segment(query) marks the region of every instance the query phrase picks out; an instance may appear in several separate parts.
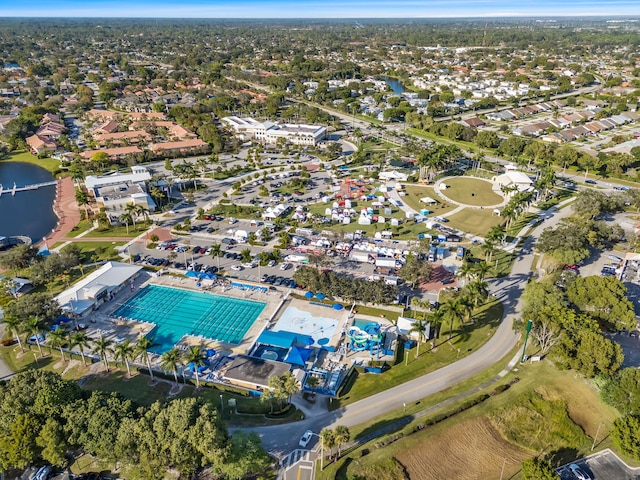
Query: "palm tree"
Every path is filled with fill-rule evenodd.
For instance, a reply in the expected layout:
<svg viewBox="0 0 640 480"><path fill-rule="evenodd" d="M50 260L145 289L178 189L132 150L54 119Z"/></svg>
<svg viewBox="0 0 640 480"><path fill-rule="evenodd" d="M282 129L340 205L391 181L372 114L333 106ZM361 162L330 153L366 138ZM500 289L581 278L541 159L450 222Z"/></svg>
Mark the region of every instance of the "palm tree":
<svg viewBox="0 0 640 480"><path fill-rule="evenodd" d="M128 231L129 224L133 222L133 218L130 214L125 212L119 216L119 221L124 224L125 222L127 235L129 234L129 229Z"/></svg>
<svg viewBox="0 0 640 480"><path fill-rule="evenodd" d="M205 365L205 355L203 351L202 352L202 347L198 345L199 346L190 346L184 356L185 362L189 364L194 366L194 370L196 377L196 385L198 389L200 387L199 380L199 367Z"/></svg>
<svg viewBox="0 0 640 480"><path fill-rule="evenodd" d="M113 342L109 339L102 335L98 339L93 341L94 347L92 352L99 355L105 366L107 374L109 371L107 356L108 354L112 354L113 352L112 346Z"/></svg>
<svg viewBox="0 0 640 480"><path fill-rule="evenodd" d="M504 242L506 232L504 227L500 225L496 225L491 227L486 236L487 240L493 243L496 243L500 245Z"/></svg>
<svg viewBox="0 0 640 480"><path fill-rule="evenodd" d="M59 348L63 362L66 361L63 349L63 347L68 341L66 329L60 324L57 329L52 331L48 333L48 337L47 341L52 348Z"/></svg>
<svg viewBox="0 0 640 480"><path fill-rule="evenodd" d="M334 441L338 448L338 457L340 457L341 451L341 447L350 441L350 430L345 426L339 425L334 428Z"/></svg>
<svg viewBox="0 0 640 480"><path fill-rule="evenodd" d="M434 310L429 314L428 319L434 331L432 338L436 339L439 338L441 324L443 323L444 319L444 312L439 309L438 310Z"/></svg>
<svg viewBox="0 0 640 480"><path fill-rule="evenodd" d="M140 216L144 219L145 223L148 222L149 218L149 212L147 208L146 208L142 205L136 205L135 213L139 218Z"/></svg>
<svg viewBox="0 0 640 480"><path fill-rule="evenodd" d="M69 348L72 349L77 346L80 352L82 358L83 364L86 368L86 362L84 354L84 349L89 346L88 339L87 335L83 332L77 331L71 334L69 338Z"/></svg>
<svg viewBox="0 0 640 480"><path fill-rule="evenodd" d="M465 279L469 279L473 277L474 276L475 264L471 262L467 261L464 261L457 270L456 274L460 277L464 278Z"/></svg>
<svg viewBox="0 0 640 480"><path fill-rule="evenodd" d="M24 325L24 330L28 338L34 337L40 353L41 358L43 355L40 340L41 335L43 328L43 324L42 320L38 317L30 317Z"/></svg>
<svg viewBox="0 0 640 480"><path fill-rule="evenodd" d="M452 338L452 334L453 326L455 321L460 322L465 318L466 308L462 303L460 297L456 297L447 301L442 305L440 307L441 312L442 310L444 316L450 320L450 330L448 338L449 340Z"/></svg>
<svg viewBox="0 0 640 480"><path fill-rule="evenodd" d="M164 371L167 372L171 371L174 375L175 382L178 384L178 372L177 368L181 361L181 352L176 348L174 348L162 354L161 359L161 366Z"/></svg>
<svg viewBox="0 0 640 480"><path fill-rule="evenodd" d="M324 458L324 451L327 450L331 451L331 450L335 445L335 433L331 429L325 428L320 431L319 437L322 449L323 450L322 455Z"/></svg>
<svg viewBox="0 0 640 480"><path fill-rule="evenodd" d="M465 288L470 298L473 303L475 308L477 308L480 301L484 301L488 296L489 291L487 282L485 282L479 278L474 281L469 283Z"/></svg>
<svg viewBox="0 0 640 480"><path fill-rule="evenodd" d="M474 305L474 304L471 298L466 295L464 295L459 297L460 299L460 303L464 309L464 317L466 322L470 322L471 321Z"/></svg>
<svg viewBox="0 0 640 480"><path fill-rule="evenodd" d="M419 354L419 350L421 342L426 341L426 335L425 335L428 324L426 320L422 319L415 319L409 331L413 333L414 331L417 335L418 339L417 350L414 358L418 358Z"/></svg>
<svg viewBox="0 0 640 480"><path fill-rule="evenodd" d="M490 271L490 267L487 263L486 261L480 261L479 263L475 264L474 265L473 269L477 280L483 281L486 276L486 274Z"/></svg>
<svg viewBox="0 0 640 480"><path fill-rule="evenodd" d="M121 360L124 362L127 370L128 377L131 378L131 373L129 361L132 357L134 350L130 340L124 340L126 341L116 344L113 350L114 352L114 357L116 361Z"/></svg>
<svg viewBox="0 0 640 480"><path fill-rule="evenodd" d="M128 203L125 208L125 212L130 215L130 217L132 220L134 228L136 224L135 219L137 215L137 205L134 203Z"/></svg>
<svg viewBox="0 0 640 480"><path fill-rule="evenodd" d="M149 354L148 350L158 345L153 342L153 338L140 337L137 342L135 346L134 359L142 358L146 364L152 381L154 380L153 372L151 368Z"/></svg>
<svg viewBox="0 0 640 480"><path fill-rule="evenodd" d="M22 353L24 353L24 348L20 336L24 331L24 325L22 321L19 317L7 315L4 319L4 323L9 334L14 335L18 343Z"/></svg>
<svg viewBox="0 0 640 480"><path fill-rule="evenodd" d="M283 382L282 383L283 388L284 392L288 395L288 404L291 400L291 396L300 390L300 385L296 378L295 378L291 372L286 372L282 377Z"/></svg>
<svg viewBox="0 0 640 480"><path fill-rule="evenodd" d="M220 244L216 243L211 245L211 251L210 255L216 258L217 260L217 264L218 270L220 267L220 258L222 255L222 247Z"/></svg>
<svg viewBox="0 0 640 480"><path fill-rule="evenodd" d="M150 195L159 202L159 207L162 208L162 199L163 199L165 195L163 191L161 190L156 186L155 186L150 189Z"/></svg>

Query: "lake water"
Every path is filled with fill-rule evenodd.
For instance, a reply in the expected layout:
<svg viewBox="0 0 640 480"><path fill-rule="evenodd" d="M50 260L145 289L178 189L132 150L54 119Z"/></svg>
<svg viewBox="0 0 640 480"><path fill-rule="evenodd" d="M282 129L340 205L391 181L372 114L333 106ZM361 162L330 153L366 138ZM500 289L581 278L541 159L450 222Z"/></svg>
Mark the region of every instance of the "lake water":
<svg viewBox="0 0 640 480"><path fill-rule="evenodd" d="M53 180L53 176L45 169L33 164L18 162L10 162L2 161L0 165L0 181L6 191L0 196L0 236L24 235L30 237L35 243L39 241L57 225L57 218L53 210L53 204L56 192L55 186L46 187L30 191L18 192L13 196L6 190L12 188L14 183L19 187Z"/></svg>
<svg viewBox="0 0 640 480"><path fill-rule="evenodd" d="M398 79L387 77L384 78L385 81L390 87L395 94L400 94L404 92L405 91L404 87Z"/></svg>

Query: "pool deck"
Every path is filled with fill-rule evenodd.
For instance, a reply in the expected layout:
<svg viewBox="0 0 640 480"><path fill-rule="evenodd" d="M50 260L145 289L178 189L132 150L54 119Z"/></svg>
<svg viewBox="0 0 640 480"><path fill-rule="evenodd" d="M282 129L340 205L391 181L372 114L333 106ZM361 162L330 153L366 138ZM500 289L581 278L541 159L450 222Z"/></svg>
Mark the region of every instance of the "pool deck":
<svg viewBox="0 0 640 480"><path fill-rule="evenodd" d="M240 344L232 344L207 338L202 336L184 335L177 345L178 348L184 350L190 346L197 345L218 350L229 350L235 353L243 354L247 353L285 297L281 292L269 291L265 293L254 291L240 290L223 284L206 286L204 288L196 287L194 279L184 277L178 277L171 275L164 275L160 276L149 277L142 282L136 290L150 284L155 285L177 288L235 298L258 301L266 304L264 309L245 335ZM112 326L119 320L108 317L115 310L129 299L131 294L122 299L117 298L102 306L103 314ZM141 334L147 335L154 325L135 321L126 322L125 328L138 329L136 337Z"/></svg>

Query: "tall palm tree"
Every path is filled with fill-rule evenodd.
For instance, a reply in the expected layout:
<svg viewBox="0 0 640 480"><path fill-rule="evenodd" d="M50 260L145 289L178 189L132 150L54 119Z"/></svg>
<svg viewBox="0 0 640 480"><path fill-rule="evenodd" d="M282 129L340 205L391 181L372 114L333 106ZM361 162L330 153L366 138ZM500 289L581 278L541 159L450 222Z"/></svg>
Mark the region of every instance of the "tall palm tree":
<svg viewBox="0 0 640 480"><path fill-rule="evenodd" d="M477 280L483 281L486 276L486 275L490 270L490 266L488 265L486 261L481 261L478 263L474 264L473 269Z"/></svg>
<svg viewBox="0 0 640 480"><path fill-rule="evenodd" d="M171 371L173 373L176 384L178 384L178 366L181 362L181 352L176 348L174 348L162 354L161 359L161 366L164 371L167 372Z"/></svg>
<svg viewBox="0 0 640 480"><path fill-rule="evenodd" d="M328 428L325 428L320 431L319 437L321 445L323 451L322 456L324 456L324 451L328 450L330 452L335 445L335 432Z"/></svg>
<svg viewBox="0 0 640 480"><path fill-rule="evenodd" d="M137 217L141 217L144 219L145 223L148 222L149 218L149 212L147 208L146 208L142 205L136 205L135 213Z"/></svg>
<svg viewBox="0 0 640 480"><path fill-rule="evenodd" d="M462 303L460 297L456 297L449 300L440 306L440 310L442 311L444 316L450 320L450 330L448 338L449 340L452 338L452 334L454 322L462 322L465 317L466 307Z"/></svg>
<svg viewBox="0 0 640 480"><path fill-rule="evenodd" d="M487 298L489 293L488 284L479 278L474 281L469 283L465 288L468 294L474 305L474 308L477 308L479 303Z"/></svg>
<svg viewBox="0 0 640 480"><path fill-rule="evenodd" d="M198 345L199 346L190 346L188 350L185 353L184 358L185 362L189 364L194 366L194 370L196 377L196 385L198 389L200 387L199 380L199 373L198 368L205 365L205 354L202 349L202 347Z"/></svg>
<svg viewBox="0 0 640 480"><path fill-rule="evenodd" d="M134 203L130 203L125 206L125 212L130 215L130 217L132 220L134 228L136 224L135 220L137 215L137 205Z"/></svg>
<svg viewBox="0 0 640 480"><path fill-rule="evenodd" d="M338 458L341 454L341 447L350 441L350 432L347 426L339 425L334 428L334 441L338 448Z"/></svg>
<svg viewBox="0 0 640 480"><path fill-rule="evenodd" d="M159 344L153 343L153 338L140 337L135 345L134 354L134 359L142 358L146 364L150 374L151 380L154 380L153 372L151 368L149 354L148 350Z"/></svg>
<svg viewBox="0 0 640 480"><path fill-rule="evenodd" d="M43 355L40 340L41 335L44 327L42 320L38 317L34 316L29 318L24 325L24 330L28 338L34 337L40 353L41 358Z"/></svg>
<svg viewBox="0 0 640 480"><path fill-rule="evenodd" d="M131 214L125 212L119 216L119 221L124 224L125 222L127 235L128 235L129 231L128 228L130 223L133 223L133 218Z"/></svg>
<svg viewBox="0 0 640 480"><path fill-rule="evenodd" d="M122 360L125 364L127 371L128 377L131 377L130 363L129 362L132 357L134 352L134 348L130 340L124 340L126 341L116 344L113 350L115 361Z"/></svg>
<svg viewBox="0 0 640 480"><path fill-rule="evenodd" d="M409 331L413 333L414 332L416 333L418 338L417 349L415 356L415 358L419 358L419 350L421 342L426 341L426 331L428 324L426 320L422 319L415 319Z"/></svg>
<svg viewBox="0 0 640 480"><path fill-rule="evenodd" d="M431 325L434 330L433 337L435 339L439 338L441 327L442 322L443 324L444 318L444 312L439 309L438 310L434 310L429 314L428 318Z"/></svg>
<svg viewBox="0 0 640 480"><path fill-rule="evenodd" d="M86 367L86 362L84 354L84 349L89 346L89 341L87 336L84 332L80 331L76 331L71 334L69 338L69 348L72 349L77 346L80 352L84 367Z"/></svg>
<svg viewBox="0 0 640 480"><path fill-rule="evenodd" d="M63 349L63 346L67 344L68 339L66 329L60 324L57 329L52 331L48 333L47 337L47 341L49 345L53 348L59 348L63 362L66 361Z"/></svg>
<svg viewBox="0 0 640 480"><path fill-rule="evenodd" d="M210 256L215 257L217 261L217 266L219 270L220 267L220 258L222 255L222 248L221 244L217 243L215 243L211 245L211 251Z"/></svg>
<svg viewBox="0 0 640 480"><path fill-rule="evenodd" d="M20 335L24 332L24 325L22 321L19 317L8 315L4 317L4 323L9 334L14 335L18 343L22 353L24 353L24 348L21 339Z"/></svg>
<svg viewBox="0 0 640 480"><path fill-rule="evenodd" d="M102 335L98 339L93 341L94 348L92 352L99 355L105 366L107 374L109 370L107 355L109 354L113 354L113 347L112 349L113 342L109 339Z"/></svg>

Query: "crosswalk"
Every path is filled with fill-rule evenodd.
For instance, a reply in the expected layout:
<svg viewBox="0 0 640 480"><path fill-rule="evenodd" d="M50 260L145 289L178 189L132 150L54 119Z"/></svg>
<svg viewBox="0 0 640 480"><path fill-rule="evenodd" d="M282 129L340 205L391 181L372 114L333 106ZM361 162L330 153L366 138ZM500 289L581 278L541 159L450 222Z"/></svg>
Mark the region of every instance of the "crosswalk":
<svg viewBox="0 0 640 480"><path fill-rule="evenodd" d="M289 469L298 462L302 460L309 460L309 450L303 449L294 450L283 460L282 465L284 469Z"/></svg>

